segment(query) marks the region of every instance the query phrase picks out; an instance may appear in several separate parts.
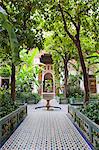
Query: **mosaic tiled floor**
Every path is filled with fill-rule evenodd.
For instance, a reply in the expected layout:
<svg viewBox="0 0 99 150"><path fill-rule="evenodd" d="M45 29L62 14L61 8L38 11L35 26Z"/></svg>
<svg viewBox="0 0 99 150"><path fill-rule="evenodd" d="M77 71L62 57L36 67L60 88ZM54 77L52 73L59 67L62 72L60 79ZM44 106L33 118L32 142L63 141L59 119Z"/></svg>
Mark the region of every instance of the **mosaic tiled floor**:
<svg viewBox="0 0 99 150"><path fill-rule="evenodd" d="M26 118L17 129L3 146L1 149L2 150L92 150L83 138L78 131L71 122L66 115L66 111L65 113L63 108L63 110L59 110L47 111L43 109L34 110L34 105L32 105L28 107L28 115Z"/></svg>

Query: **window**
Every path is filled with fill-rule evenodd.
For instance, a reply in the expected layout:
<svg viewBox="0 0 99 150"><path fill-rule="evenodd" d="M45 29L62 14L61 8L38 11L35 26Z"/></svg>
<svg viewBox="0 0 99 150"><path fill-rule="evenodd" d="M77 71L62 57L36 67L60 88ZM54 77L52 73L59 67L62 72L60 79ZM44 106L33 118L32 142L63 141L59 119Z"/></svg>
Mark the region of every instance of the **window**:
<svg viewBox="0 0 99 150"><path fill-rule="evenodd" d="M91 93L96 93L96 79L93 75L89 75L89 88Z"/></svg>
<svg viewBox="0 0 99 150"><path fill-rule="evenodd" d="M49 69L49 64L48 66L48 71Z"/></svg>

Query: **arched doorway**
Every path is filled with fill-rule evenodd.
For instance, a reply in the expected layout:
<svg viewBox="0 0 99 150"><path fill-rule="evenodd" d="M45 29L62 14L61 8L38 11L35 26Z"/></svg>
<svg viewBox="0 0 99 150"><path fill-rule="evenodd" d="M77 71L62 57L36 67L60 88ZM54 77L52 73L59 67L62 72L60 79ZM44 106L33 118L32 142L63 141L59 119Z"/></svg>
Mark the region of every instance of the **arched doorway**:
<svg viewBox="0 0 99 150"><path fill-rule="evenodd" d="M47 73L44 75L43 88L43 92L52 93L53 91L53 77L51 73Z"/></svg>
<svg viewBox="0 0 99 150"><path fill-rule="evenodd" d="M43 84L42 89L43 87L42 91L42 95L44 99L53 99L55 96L55 85L53 75L51 72L45 72L45 74L43 76L43 83L42 81Z"/></svg>

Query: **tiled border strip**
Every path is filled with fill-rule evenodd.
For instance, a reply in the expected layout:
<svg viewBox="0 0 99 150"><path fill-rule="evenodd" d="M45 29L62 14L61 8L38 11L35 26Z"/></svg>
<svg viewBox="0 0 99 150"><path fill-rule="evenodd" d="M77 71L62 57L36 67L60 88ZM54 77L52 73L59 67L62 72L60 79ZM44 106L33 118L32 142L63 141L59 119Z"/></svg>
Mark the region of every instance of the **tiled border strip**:
<svg viewBox="0 0 99 150"><path fill-rule="evenodd" d="M67 116L76 128L80 134L84 139L92 150L96 150L95 149L94 147L86 137L84 134L77 126L73 121L70 115L68 113Z"/></svg>

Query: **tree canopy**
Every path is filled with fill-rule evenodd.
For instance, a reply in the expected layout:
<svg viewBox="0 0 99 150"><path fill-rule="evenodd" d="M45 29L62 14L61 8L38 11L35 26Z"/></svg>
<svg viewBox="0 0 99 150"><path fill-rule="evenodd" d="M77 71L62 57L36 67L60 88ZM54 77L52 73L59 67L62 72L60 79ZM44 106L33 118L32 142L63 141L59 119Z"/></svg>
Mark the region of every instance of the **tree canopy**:
<svg viewBox="0 0 99 150"><path fill-rule="evenodd" d="M26 1L22 0L19 1L15 0L11 1L7 0L1 0L0 4L6 12L6 16L4 10L0 15L1 24L0 37L1 44L0 45L0 53L2 58L8 61L12 59L12 63L13 62L18 59L19 51L26 47L27 51L38 46L39 50L46 48L53 56L54 64L55 68L58 68L56 72L59 73L59 69L58 67L62 64L65 68L64 67L65 75L66 80L68 73L65 71L68 70L67 64L67 60L76 59L81 65L84 82L85 96L85 103L89 102L88 70L92 64L98 64L98 57L99 59L98 52L98 34L99 30L98 23L98 10L97 0L58 0L52 0L48 2L47 0L30 0ZM59 66L55 63L60 61ZM98 73L98 69L94 72Z"/></svg>

